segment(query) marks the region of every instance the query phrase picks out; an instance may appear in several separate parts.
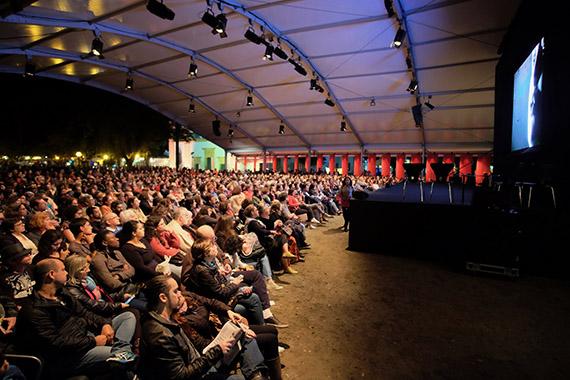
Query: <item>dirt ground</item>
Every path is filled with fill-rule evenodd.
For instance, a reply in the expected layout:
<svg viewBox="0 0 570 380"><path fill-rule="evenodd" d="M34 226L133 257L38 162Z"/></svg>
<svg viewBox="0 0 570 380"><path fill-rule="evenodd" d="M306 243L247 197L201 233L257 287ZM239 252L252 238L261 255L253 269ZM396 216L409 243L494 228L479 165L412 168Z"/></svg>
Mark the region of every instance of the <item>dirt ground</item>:
<svg viewBox="0 0 570 380"><path fill-rule="evenodd" d="M290 324L290 328L280 329L280 340L291 346L281 355L285 380L415 379L570 379L570 282L566 280L523 276L515 280L470 274L439 263L387 255L369 254L347 251L348 235L338 228L342 223L342 216L336 216L324 226L307 231L308 241L313 245L306 252L306 262L293 264L300 274L279 276L286 288L270 292L277 305L271 308L277 317Z"/></svg>

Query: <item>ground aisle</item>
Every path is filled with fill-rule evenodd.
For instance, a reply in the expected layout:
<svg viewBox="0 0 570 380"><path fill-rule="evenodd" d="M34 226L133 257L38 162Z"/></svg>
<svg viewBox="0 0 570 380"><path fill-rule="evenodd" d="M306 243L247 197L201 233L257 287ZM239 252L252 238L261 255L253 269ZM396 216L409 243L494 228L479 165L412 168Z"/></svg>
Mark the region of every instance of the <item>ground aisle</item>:
<svg viewBox="0 0 570 380"><path fill-rule="evenodd" d="M290 324L290 328L280 329L280 340L292 346L282 354L284 380L414 379L423 378L472 379L507 378L570 379L570 350L567 344L570 333L570 284L566 281L532 277L511 281L474 276L447 268L441 264L384 255L365 254L347 251L348 234L341 231L342 216L337 216L324 227L308 230L308 241L313 245L307 252L305 263L293 264L300 274L280 276L288 283L283 290L272 291L271 298L277 302L272 309L277 316Z"/></svg>

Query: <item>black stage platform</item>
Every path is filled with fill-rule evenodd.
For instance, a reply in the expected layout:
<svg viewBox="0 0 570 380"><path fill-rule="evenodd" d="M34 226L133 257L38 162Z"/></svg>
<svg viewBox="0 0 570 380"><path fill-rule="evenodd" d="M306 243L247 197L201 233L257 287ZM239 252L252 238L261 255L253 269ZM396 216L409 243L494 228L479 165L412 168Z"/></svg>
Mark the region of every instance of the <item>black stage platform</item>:
<svg viewBox="0 0 570 380"><path fill-rule="evenodd" d="M569 230L568 214L552 208L518 209L512 205L511 196L474 186L453 184L453 203L450 205L447 184L436 183L431 201L429 200L430 184L424 184L424 203L420 197L419 183L408 183L405 197L402 201L403 184L367 193L367 199L351 199L351 222L349 230L349 250L430 259L442 260L460 268L465 268L466 262L474 261L491 265L518 267L524 273L568 275L570 266L570 255L566 255L567 249L558 247Z"/></svg>

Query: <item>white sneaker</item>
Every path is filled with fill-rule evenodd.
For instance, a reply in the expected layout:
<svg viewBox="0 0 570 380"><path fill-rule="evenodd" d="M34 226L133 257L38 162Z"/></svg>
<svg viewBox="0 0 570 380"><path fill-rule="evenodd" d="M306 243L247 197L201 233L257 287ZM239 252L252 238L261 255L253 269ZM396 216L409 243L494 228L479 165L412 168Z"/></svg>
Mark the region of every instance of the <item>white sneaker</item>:
<svg viewBox="0 0 570 380"><path fill-rule="evenodd" d="M281 353L285 351L285 348L284 348L280 346L278 346L278 353Z"/></svg>
<svg viewBox="0 0 570 380"><path fill-rule="evenodd" d="M275 305L275 301L271 300L270 301L270 306L274 306Z"/></svg>
<svg viewBox="0 0 570 380"><path fill-rule="evenodd" d="M311 223L319 223L319 222L316 218L312 218L311 221Z"/></svg>
<svg viewBox="0 0 570 380"><path fill-rule="evenodd" d="M309 228L311 229L315 229L317 228L313 225L310 225Z"/></svg>

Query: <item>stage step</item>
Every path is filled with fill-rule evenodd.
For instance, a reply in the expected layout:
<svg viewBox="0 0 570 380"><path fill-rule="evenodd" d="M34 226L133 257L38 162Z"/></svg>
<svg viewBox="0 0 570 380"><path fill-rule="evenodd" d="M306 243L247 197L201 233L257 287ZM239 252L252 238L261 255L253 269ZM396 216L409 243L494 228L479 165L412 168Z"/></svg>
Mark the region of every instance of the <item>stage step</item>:
<svg viewBox="0 0 570 380"><path fill-rule="evenodd" d="M466 264L466 269L472 272L479 272L495 274L503 275L511 277L519 277L519 269L517 268L501 266L480 263L468 262Z"/></svg>

